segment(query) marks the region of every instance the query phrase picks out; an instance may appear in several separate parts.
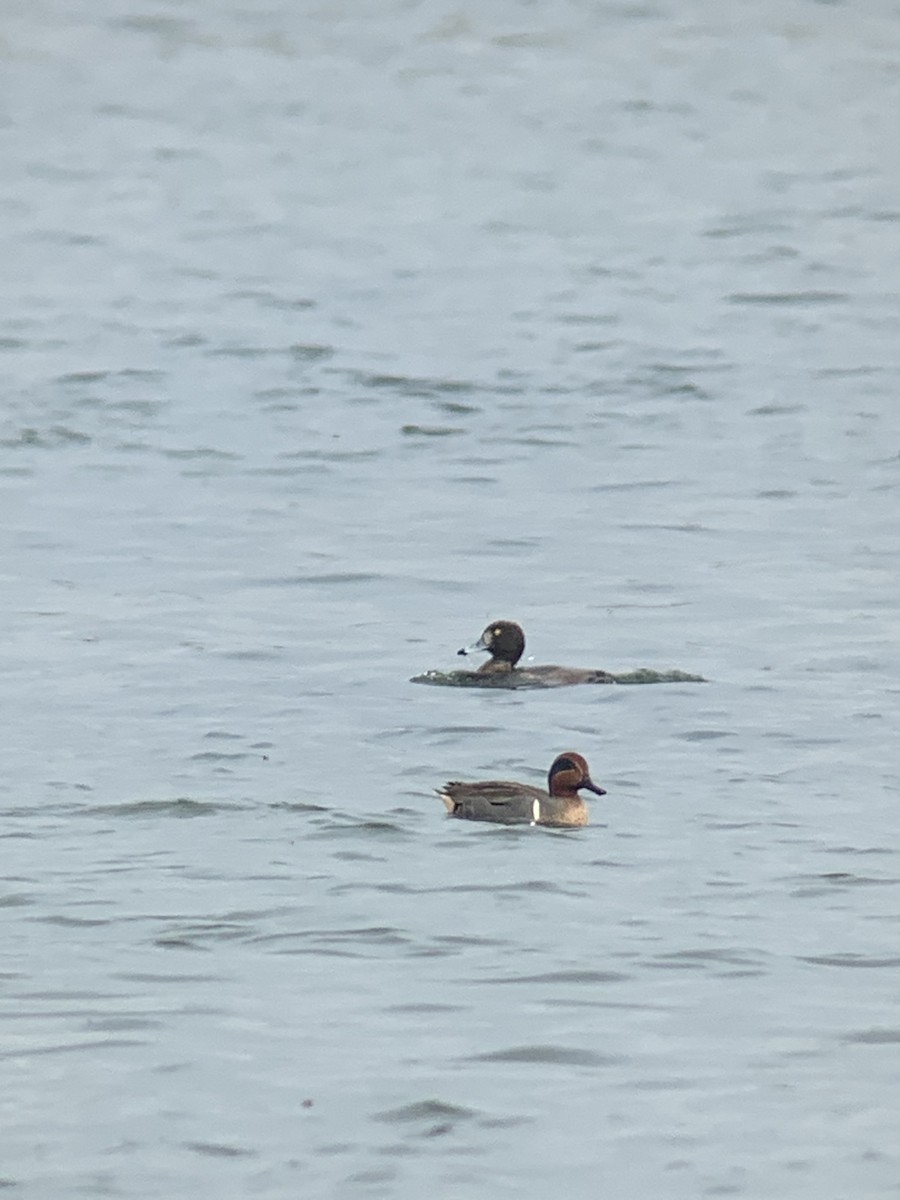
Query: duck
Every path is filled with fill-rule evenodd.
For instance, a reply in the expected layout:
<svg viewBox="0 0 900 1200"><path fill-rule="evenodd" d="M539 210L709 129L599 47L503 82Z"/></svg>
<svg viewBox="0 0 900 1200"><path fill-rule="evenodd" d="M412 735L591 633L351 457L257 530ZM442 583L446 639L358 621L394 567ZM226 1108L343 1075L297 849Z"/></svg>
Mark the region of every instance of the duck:
<svg viewBox="0 0 900 1200"><path fill-rule="evenodd" d="M450 816L462 819L499 823L567 827L588 825L588 807L578 793L583 788L601 797L607 792L592 781L587 762L581 754L567 750L555 758L548 772L548 791L526 784L510 781L494 780L470 783L451 780L437 791Z"/></svg>
<svg viewBox="0 0 900 1200"><path fill-rule="evenodd" d="M497 620L489 624L475 643L460 649L457 653L464 656L477 651L488 651L490 658L476 670L439 671L430 670L410 678L412 683L471 688L493 688L503 690L548 688L584 684L621 684L706 683L705 677L675 669L661 671L644 667L621 673L614 673L599 669L586 669L549 665L517 666L525 650L525 635L520 625L510 620Z"/></svg>
<svg viewBox="0 0 900 1200"><path fill-rule="evenodd" d="M497 620L488 625L475 643L459 650L458 655L465 656L473 652L487 651L491 657L474 672L479 676L490 675L513 675L534 685L553 686L563 686L584 683L616 683L616 677L611 673L598 669L583 669L549 665L528 666L522 669L516 666L525 651L525 635L520 625L510 620Z"/></svg>

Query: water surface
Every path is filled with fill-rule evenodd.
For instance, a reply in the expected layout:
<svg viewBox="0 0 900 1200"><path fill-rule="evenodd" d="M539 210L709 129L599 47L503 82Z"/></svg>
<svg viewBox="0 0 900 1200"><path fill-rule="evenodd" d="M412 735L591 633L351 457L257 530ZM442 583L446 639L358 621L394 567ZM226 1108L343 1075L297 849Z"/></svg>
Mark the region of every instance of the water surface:
<svg viewBox="0 0 900 1200"><path fill-rule="evenodd" d="M54 4L13 3L3 30L0 181L0 504L3 515L2 1030L4 1191L11 1196L505 1198L571 1196L895 1197L900 1181L895 1118L899 1054L897 517L900 476L899 26L896 3L659 4L219 6L204 0ZM412 687L410 676L455 667L454 647L499 615L523 623L536 661L688 669L709 684L518 691ZM540 784L555 753L579 749L608 793L585 831L495 829L448 821L432 789L449 778L510 777Z"/></svg>

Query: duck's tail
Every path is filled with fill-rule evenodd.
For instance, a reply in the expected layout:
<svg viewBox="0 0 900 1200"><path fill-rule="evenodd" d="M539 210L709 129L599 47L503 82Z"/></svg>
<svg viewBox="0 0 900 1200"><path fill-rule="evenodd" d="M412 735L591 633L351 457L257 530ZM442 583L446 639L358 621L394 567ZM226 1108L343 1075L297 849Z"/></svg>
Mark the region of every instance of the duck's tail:
<svg viewBox="0 0 900 1200"><path fill-rule="evenodd" d="M456 812L458 808L458 802L450 795L446 791L438 790L436 788L436 793L442 800L448 812L452 814Z"/></svg>

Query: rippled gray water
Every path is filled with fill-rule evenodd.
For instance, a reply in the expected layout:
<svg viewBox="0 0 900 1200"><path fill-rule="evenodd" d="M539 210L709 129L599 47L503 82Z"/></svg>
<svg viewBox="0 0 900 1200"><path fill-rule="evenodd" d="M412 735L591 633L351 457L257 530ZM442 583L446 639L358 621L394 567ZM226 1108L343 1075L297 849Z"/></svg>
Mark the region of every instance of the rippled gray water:
<svg viewBox="0 0 900 1200"><path fill-rule="evenodd" d="M886 1197L900 1194L896 1120L900 1057L898 494L900 487L900 6L896 3L571 3L248 5L20 0L4 12L0 112L0 494L4 584L0 1182L10 1197L546 1197ZM686 668L709 684L516 692L413 687L410 675L458 666L455 650L498 616L522 622L534 660L615 670ZM579 749L607 791L585 831L499 829L448 821L432 789L450 777L543 779L554 754Z"/></svg>

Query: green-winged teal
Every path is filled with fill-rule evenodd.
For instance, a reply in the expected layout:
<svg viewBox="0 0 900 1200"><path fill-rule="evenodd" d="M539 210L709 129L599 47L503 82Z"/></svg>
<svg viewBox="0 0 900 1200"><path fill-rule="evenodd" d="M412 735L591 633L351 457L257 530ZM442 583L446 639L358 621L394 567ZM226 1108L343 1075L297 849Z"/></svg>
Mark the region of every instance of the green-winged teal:
<svg viewBox="0 0 900 1200"><path fill-rule="evenodd" d="M588 824L588 807L578 793L580 789L586 789L598 795L606 795L605 790L592 782L586 760L579 753L567 752L557 756L550 768L548 776L548 792L527 784L495 780L470 783L454 781L446 783L438 792L450 815L458 818L499 823L558 826L582 826Z"/></svg>

